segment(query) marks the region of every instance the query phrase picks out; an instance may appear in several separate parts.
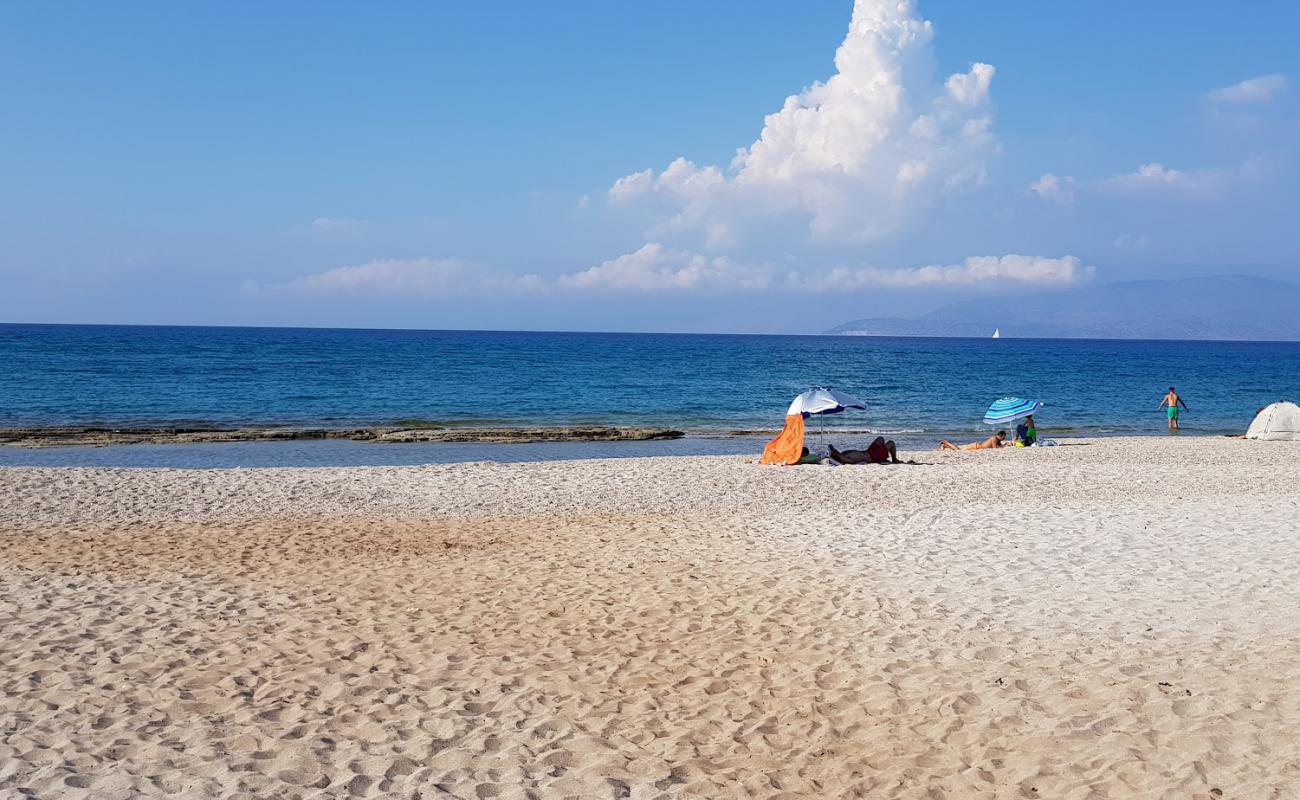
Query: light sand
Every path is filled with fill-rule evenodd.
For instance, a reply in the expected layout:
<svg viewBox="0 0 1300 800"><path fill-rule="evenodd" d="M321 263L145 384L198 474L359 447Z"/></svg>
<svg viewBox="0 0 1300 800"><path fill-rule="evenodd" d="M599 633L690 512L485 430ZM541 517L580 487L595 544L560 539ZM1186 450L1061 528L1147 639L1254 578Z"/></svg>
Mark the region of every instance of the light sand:
<svg viewBox="0 0 1300 800"><path fill-rule="evenodd" d="M1300 445L1219 439L1122 439L1054 449L915 454L926 466L773 468L724 457L330 470L0 470L0 797L523 797L553 797L1262 798L1300 795Z"/></svg>

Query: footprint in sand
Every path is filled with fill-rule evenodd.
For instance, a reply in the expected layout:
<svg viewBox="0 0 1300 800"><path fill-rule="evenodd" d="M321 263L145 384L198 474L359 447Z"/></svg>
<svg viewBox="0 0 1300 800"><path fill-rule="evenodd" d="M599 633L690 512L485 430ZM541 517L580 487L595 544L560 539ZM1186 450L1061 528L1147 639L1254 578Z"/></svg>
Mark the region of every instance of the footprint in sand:
<svg viewBox="0 0 1300 800"><path fill-rule="evenodd" d="M985 661L1003 661L1012 655L1012 651L1007 648L999 646L988 646L976 650L973 654L974 658Z"/></svg>

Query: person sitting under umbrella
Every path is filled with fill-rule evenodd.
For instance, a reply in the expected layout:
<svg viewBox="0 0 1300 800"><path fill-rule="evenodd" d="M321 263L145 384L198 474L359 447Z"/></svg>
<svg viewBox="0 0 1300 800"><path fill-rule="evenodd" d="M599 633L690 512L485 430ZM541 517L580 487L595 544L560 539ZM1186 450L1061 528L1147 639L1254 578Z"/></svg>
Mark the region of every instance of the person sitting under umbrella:
<svg viewBox="0 0 1300 800"><path fill-rule="evenodd" d="M1006 431L998 431L995 435L985 440L964 445L956 445L945 439L940 441L939 449L944 450L969 450L996 449L1008 445L1005 441L1006 437Z"/></svg>
<svg viewBox="0 0 1300 800"><path fill-rule="evenodd" d="M1017 446L1022 446L1026 447L1034 445L1037 439L1037 432L1035 422L1032 414L1024 418L1015 430L1015 437Z"/></svg>
<svg viewBox="0 0 1300 800"><path fill-rule="evenodd" d="M882 437L877 437L866 450L851 450L838 451L833 446L829 446L829 456L831 460L841 464L871 464L902 463L898 458L895 443L891 440L887 441Z"/></svg>

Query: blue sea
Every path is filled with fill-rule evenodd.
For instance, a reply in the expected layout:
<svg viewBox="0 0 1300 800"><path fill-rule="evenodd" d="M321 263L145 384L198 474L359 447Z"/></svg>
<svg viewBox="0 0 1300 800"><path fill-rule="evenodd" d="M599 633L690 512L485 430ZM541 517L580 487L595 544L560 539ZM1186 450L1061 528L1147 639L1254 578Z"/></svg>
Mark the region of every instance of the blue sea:
<svg viewBox="0 0 1300 800"><path fill-rule="evenodd" d="M1166 421L1156 408L1168 386L1176 386L1191 408L1183 417L1184 435L1240 433L1258 408L1276 400L1300 398L1300 343L631 334L189 327L17 325L0 325L0 427L75 426L348 426L437 424L487 426L595 424L668 427L687 431L687 439L667 442L527 445L382 445L344 441L29 449L0 448L0 465L43 464L210 466L421 463L658 454L756 452L763 439L720 435L733 430L778 430L790 398L809 387L830 386L863 398L868 409L812 421L837 443L855 444L885 432L905 447L932 447L940 437L974 438L987 432L980 420L990 401L1006 395L1030 396L1046 403L1038 424L1052 436L1163 433Z"/></svg>

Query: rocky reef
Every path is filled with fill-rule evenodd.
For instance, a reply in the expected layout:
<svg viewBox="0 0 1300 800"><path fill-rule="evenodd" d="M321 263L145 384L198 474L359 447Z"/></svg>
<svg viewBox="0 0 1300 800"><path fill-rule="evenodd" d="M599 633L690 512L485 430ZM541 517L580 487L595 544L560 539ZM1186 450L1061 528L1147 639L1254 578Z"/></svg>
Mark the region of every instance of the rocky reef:
<svg viewBox="0 0 1300 800"><path fill-rule="evenodd" d="M413 443L422 442L465 443L473 442L492 443L642 441L672 439L684 436L682 431L656 428L576 426L572 427L502 427L496 428L450 427L401 428L397 427L331 428L300 428L278 427L225 429L221 428L157 427L48 427L0 429L0 445L28 447L71 446L99 446L129 444L186 444L199 443L336 439L382 443Z"/></svg>

